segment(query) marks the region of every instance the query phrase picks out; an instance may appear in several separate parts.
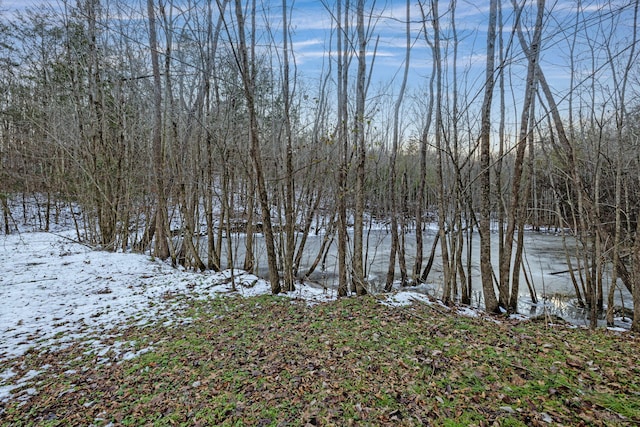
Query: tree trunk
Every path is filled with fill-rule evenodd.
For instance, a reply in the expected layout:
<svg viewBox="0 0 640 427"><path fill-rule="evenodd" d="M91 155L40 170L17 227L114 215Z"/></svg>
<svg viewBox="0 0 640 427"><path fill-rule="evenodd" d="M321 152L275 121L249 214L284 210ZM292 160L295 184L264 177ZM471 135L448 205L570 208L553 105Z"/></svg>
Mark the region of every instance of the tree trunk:
<svg viewBox="0 0 640 427"><path fill-rule="evenodd" d="M636 234L636 239L633 247L633 251L634 281L633 290L634 316L631 328L632 331L640 333L640 237L640 221L637 221Z"/></svg>
<svg viewBox="0 0 640 427"><path fill-rule="evenodd" d="M273 294L278 294L281 290L272 224L270 206L263 169L257 116L254 99L255 95L255 76L251 71L246 42L244 19L241 0L235 0L235 8L239 45L235 52L242 79L245 98L247 104L250 138L250 154L257 182L257 189L262 212L263 230L267 253L270 285Z"/></svg>
<svg viewBox="0 0 640 427"><path fill-rule="evenodd" d="M614 298L614 293L617 287L617 282L618 276L616 267L620 262L620 245L622 237L622 182L624 155L623 150L623 131L626 124L626 107L625 103L626 91L630 72L635 62L635 52L637 41L637 34L638 12L640 1L636 0L634 6L634 18L633 33L631 43L631 50L623 74L621 84L616 86L620 87L620 97L616 123L617 139L615 187L615 224L612 263L612 275L607 303L607 313L606 318L608 326L613 326L614 322L613 312ZM634 309L635 315L634 319L638 319L638 302L636 299L636 293L635 289L633 293L634 301ZM615 79L615 70L613 69L615 61L611 58L610 62L612 69L612 74ZM635 234L636 244L639 237L638 233ZM638 289L637 280L633 286ZM631 215L627 215L628 220Z"/></svg>
<svg viewBox="0 0 640 427"><path fill-rule="evenodd" d="M432 268L439 240L440 240L440 233L437 233L434 237L427 264L421 274L420 281L425 283Z"/></svg>
<svg viewBox="0 0 640 427"><path fill-rule="evenodd" d="M353 246L352 279L357 296L366 294L366 279L364 274L363 255L364 210L365 200L365 177L366 151L364 130L365 116L366 80L366 43L364 21L364 0L357 0L356 12L357 16L357 37L359 49L358 54L358 65L356 81L356 113L355 121L356 155L356 173Z"/></svg>
<svg viewBox="0 0 640 427"><path fill-rule="evenodd" d="M294 272L294 276L298 275L299 266L302 259L313 220L318 210L320 203L322 199L323 189L321 186L318 190L318 193L307 213L305 222L303 227L301 231L302 235L295 255L293 266ZM310 195L310 200L312 197Z"/></svg>
<svg viewBox="0 0 640 427"><path fill-rule="evenodd" d="M485 305L485 309L489 312L499 312L499 307L495 292L493 281L493 271L491 261L491 233L490 229L491 203L490 163L491 155L491 106L495 81L495 50L496 30L497 0L490 0L489 22L487 36L487 58L485 76L485 90L482 111L481 134L481 156L480 161L481 173L480 177L481 197L481 218L479 226L480 238L480 261L482 284Z"/></svg>
<svg viewBox="0 0 640 427"><path fill-rule="evenodd" d="M503 256L500 260L499 291L499 303L502 308L509 308L513 297L517 301L517 294L512 297L510 287L511 269L519 271L520 265L512 265L512 253L514 242L514 235L518 218L522 221L526 220L526 215L519 215L519 210L526 208L526 201L522 196L527 194L525 189L528 184L523 178L525 153L529 134L532 130L530 126L530 118L533 108L537 84L536 74L541 40L542 20L544 13L545 0L537 0L538 9L532 42L530 47L522 46L526 52L528 63L524 103L520 121L520 129L516 149L516 153L509 206L507 210L507 227L505 235ZM520 16L519 6L514 0L513 3L516 16ZM516 31L521 31L520 21L517 17Z"/></svg>
<svg viewBox="0 0 640 427"><path fill-rule="evenodd" d="M431 74L429 80L429 97L427 105L427 114L425 120L425 125L420 140L420 174L416 213L416 248L415 261L413 271L413 280L415 284L423 279L422 269L424 245L423 230L423 221L425 205L425 200L427 173L427 156L428 140L432 122L434 101L434 85L436 74L436 63L434 59L431 68ZM426 24L428 21L428 16L425 12L422 3L418 2L421 10L422 25L426 43L432 48L432 43L428 36Z"/></svg>
<svg viewBox="0 0 640 427"><path fill-rule="evenodd" d="M447 241L446 218L447 214L446 203L445 178L444 171L445 155L443 145L443 125L442 121L443 99L443 91L442 62L440 42L440 27L438 7L438 0L432 1L432 22L434 37L432 50L436 68L435 122L435 146L437 153L437 159L438 199L438 231L440 238L440 245L442 260L444 289L442 299L445 304L451 303L452 285L449 255L449 249Z"/></svg>
<svg viewBox="0 0 640 427"><path fill-rule="evenodd" d="M154 120L152 140L153 154L153 161L155 176L155 188L157 208L156 213L155 228L155 242L154 255L163 260L169 258L168 234L167 236L168 222L167 201L165 193L164 162L164 148L162 138L162 87L158 56L158 47L156 29L155 8L154 10L153 0L147 0L147 7L149 27L149 38L154 87Z"/></svg>
<svg viewBox="0 0 640 427"><path fill-rule="evenodd" d="M11 217L10 209L8 203L8 196L4 194L0 194L0 203L2 204L2 208L4 224L4 234L9 235L11 231L10 223Z"/></svg>
<svg viewBox="0 0 640 427"><path fill-rule="evenodd" d="M343 28L342 0L338 0L337 5L337 85L338 121L337 138L340 150L340 157L338 169L338 198L337 202L338 218L338 266L339 272L338 297L344 297L348 295L347 252L347 209L346 200L347 196L348 150L347 96L348 72L348 55L347 42L343 40L344 34L348 33L348 2L347 0L344 15L344 26Z"/></svg>
<svg viewBox="0 0 640 427"><path fill-rule="evenodd" d="M399 141L399 115L405 91L408 76L410 57L411 40L410 29L410 12L411 4L407 0L406 7L406 45L404 74L398 97L394 106L393 136L388 187L391 207L391 244L388 268L385 287L385 291L391 291L393 284L395 273L396 254L399 254L398 219L398 215L396 189L396 182L397 176L396 167L396 163ZM403 276L402 286L405 285Z"/></svg>

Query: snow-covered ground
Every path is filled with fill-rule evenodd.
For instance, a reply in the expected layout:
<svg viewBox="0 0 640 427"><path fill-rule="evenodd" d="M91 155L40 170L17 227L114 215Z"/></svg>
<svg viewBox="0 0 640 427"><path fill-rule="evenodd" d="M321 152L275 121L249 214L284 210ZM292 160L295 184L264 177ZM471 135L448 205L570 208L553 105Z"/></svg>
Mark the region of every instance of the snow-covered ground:
<svg viewBox="0 0 640 427"><path fill-rule="evenodd" d="M0 283L0 358L23 355L29 348L62 344L86 333L107 330L131 321L143 324L167 316L166 306L162 301L180 294L201 298L230 293L231 289L230 271L218 273L197 273L173 268L169 265L146 255L97 251L75 242L65 233L39 233L18 234L0 237L0 264L3 272ZM238 294L249 296L270 292L269 283L255 276L237 271L234 277ZM302 285L292 296L317 301L333 297L321 289Z"/></svg>
<svg viewBox="0 0 640 427"><path fill-rule="evenodd" d="M176 314L183 298L205 298L228 295L232 292L231 271L199 273L176 268L146 255L97 251L74 241L72 233L61 231L55 233L29 232L0 236L0 361L21 356L31 349L60 348L89 337L88 345L99 356L110 350L115 351L122 360L135 357L127 343L117 340L108 346L100 340L111 338L108 334L113 328L132 323L142 325L154 322L180 322L189 321ZM235 293L246 296L270 293L270 284L254 275L236 271L234 275ZM19 377L11 368L0 373L0 403L9 398L13 390L47 370L43 366L41 371L31 371ZM297 284L297 291L287 294L292 298L300 298L312 304L335 299L335 293L310 284ZM422 294L405 292L388 298L388 304L405 305L415 300L429 302L428 297Z"/></svg>

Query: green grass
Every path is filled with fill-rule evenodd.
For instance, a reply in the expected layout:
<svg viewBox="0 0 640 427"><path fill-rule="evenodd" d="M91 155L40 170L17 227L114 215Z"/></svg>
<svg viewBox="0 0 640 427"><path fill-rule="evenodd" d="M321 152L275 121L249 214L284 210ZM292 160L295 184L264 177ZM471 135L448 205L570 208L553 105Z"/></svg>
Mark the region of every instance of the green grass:
<svg viewBox="0 0 640 427"><path fill-rule="evenodd" d="M38 390L30 399L21 399L20 389L0 410L0 426L48 425L225 425L431 425L446 426L489 425L512 426L537 425L630 425L640 423L640 374L637 364L638 338L608 332L545 326L538 323L518 323L502 319L500 324L482 319L464 318L422 304L398 309L381 305L373 298L349 298L312 307L283 297L262 296L246 299L235 297L203 301L185 301L180 315L194 319L187 325L131 327L112 332L127 343L123 348L137 350L152 346L152 350L129 361L119 360L114 352L106 353L110 363L97 364L98 356L86 353L86 340L62 351L32 352L20 358L0 361L0 372L11 367L20 374L48 363L47 371L23 386Z"/></svg>

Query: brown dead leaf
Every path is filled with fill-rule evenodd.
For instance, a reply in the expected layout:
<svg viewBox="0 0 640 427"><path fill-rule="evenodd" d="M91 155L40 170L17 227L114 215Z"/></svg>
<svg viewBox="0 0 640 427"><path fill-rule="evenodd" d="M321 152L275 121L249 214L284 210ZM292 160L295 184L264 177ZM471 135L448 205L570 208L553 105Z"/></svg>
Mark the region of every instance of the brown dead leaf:
<svg viewBox="0 0 640 427"><path fill-rule="evenodd" d="M516 386L520 387L525 385L526 384L526 380L524 379L519 375L515 373L511 376L511 383Z"/></svg>
<svg viewBox="0 0 640 427"><path fill-rule="evenodd" d="M581 361L576 358L571 357L567 359L566 364L571 367L578 369L584 369L584 365Z"/></svg>

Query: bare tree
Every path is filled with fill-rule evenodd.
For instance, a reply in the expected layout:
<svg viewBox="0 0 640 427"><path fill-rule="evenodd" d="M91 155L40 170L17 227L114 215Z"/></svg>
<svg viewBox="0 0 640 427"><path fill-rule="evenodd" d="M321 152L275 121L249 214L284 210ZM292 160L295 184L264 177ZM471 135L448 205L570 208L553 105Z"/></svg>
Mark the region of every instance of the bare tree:
<svg viewBox="0 0 640 427"><path fill-rule="evenodd" d="M533 131L530 127L530 117L535 99L537 83L536 73L538 66L545 1L537 0L537 11L533 37L531 44L526 50L528 64L526 82L526 88L520 122L520 129L516 149L516 154L512 179L510 203L507 209L507 227L505 235L504 248L500 262L499 303L503 308L516 312L517 304L518 288L517 283L521 265L512 265L512 252L514 241L514 236L518 220L525 221L525 216L519 213L524 207L525 200L521 200L522 196L526 194L525 189L528 185L527 180L523 181L524 159L529 133ZM511 289L509 284L511 277L512 267L514 272L513 288ZM513 0L513 4L516 15L520 16L517 3ZM520 32L520 20L516 20L517 31Z"/></svg>
<svg viewBox="0 0 640 427"><path fill-rule="evenodd" d="M366 65L366 51L367 39L365 35L364 14L364 0L357 0L356 11L357 25L356 25L358 48L358 63L356 81L356 110L355 115L356 161L354 224L352 279L357 295L367 294L363 260L363 244L365 192L365 176L366 156L365 133L365 110L367 70Z"/></svg>
<svg viewBox="0 0 640 427"><path fill-rule="evenodd" d="M295 290L294 283L295 266L294 268L295 244L296 218L293 155L291 115L291 97L290 80L291 76L289 64L289 36L288 17L289 11L286 0L282 0L283 36L283 71L282 88L284 127L286 144L285 153L286 176L285 203L285 230L286 240L284 256L284 291L286 292Z"/></svg>
<svg viewBox="0 0 640 427"><path fill-rule="evenodd" d="M396 185L397 175L396 168L399 140L399 116L407 84L410 60L411 42L410 23L411 25L411 4L407 0L406 7L406 43L404 71L403 77L398 96L395 103L394 107L392 151L391 150L389 181L388 188L391 207L391 235L392 239L389 257L389 263L385 287L386 292L391 290L393 283L395 274L396 254L401 255L401 264L404 264L404 251L400 251L398 233L398 215L396 189ZM401 280L402 287L406 284L406 268L404 268Z"/></svg>
<svg viewBox="0 0 640 427"><path fill-rule="evenodd" d="M421 136L419 153L420 174L417 199L416 202L416 247L415 260L413 272L413 279L414 283L426 280L429 270L430 272L432 261L422 273L423 251L423 223L425 203L425 194L427 190L427 162L428 140L431 128L433 113L433 109L435 102L434 85L436 74L436 63L435 58L432 58L432 62L428 88L429 92L427 104L427 111ZM429 15L425 10L423 3L419 1L419 5L423 24L422 29L427 44L433 52L433 44L428 34L426 25ZM434 240L434 244L431 253L434 253L439 235Z"/></svg>
<svg viewBox="0 0 640 427"><path fill-rule="evenodd" d="M337 116L338 126L336 134L338 143L340 147L340 165L338 169L338 181L339 185L338 204L338 263L339 273L338 296L343 297L348 295L348 276L347 245L348 241L347 228L347 207L346 203L347 191L348 157L349 158L347 102L348 70L349 59L347 45L345 38L348 31L348 9L349 1L345 0L344 25L343 20L342 0L338 0L337 5L336 29L337 33L337 104L338 112Z"/></svg>
<svg viewBox="0 0 640 427"><path fill-rule="evenodd" d="M480 234L480 260L482 283L485 307L488 312L495 312L499 310L499 305L496 296L493 281L493 269L491 263L491 232L490 228L491 204L491 183L490 178L491 156L491 108L495 78L495 52L497 9L497 0L490 0L489 21L487 35L487 58L485 75L484 98L482 108L480 164L481 170L480 180L481 194L481 201L479 230Z"/></svg>
<svg viewBox="0 0 640 427"><path fill-rule="evenodd" d="M256 83L254 70L249 59L249 54L245 32L245 18L241 0L235 0L235 12L238 42L236 46L231 40L234 56L242 81L249 122L250 142L250 154L257 183L257 190L261 208L263 225L262 229L265 239L272 294L280 293L281 289L271 216L271 210L266 185L260 143L260 134L255 103ZM231 38L231 32L227 25L227 32Z"/></svg>
<svg viewBox="0 0 640 427"><path fill-rule="evenodd" d="M147 8L149 28L149 42L152 65L154 88L154 120L152 141L153 149L153 160L155 176L155 190L157 206L155 224L155 255L163 260L169 258L169 248L167 234L168 225L167 210L167 201L165 193L165 184L164 171L165 167L164 156L164 148L162 138L162 87L159 62L158 57L158 47L156 27L155 7L152 0L147 0Z"/></svg>

